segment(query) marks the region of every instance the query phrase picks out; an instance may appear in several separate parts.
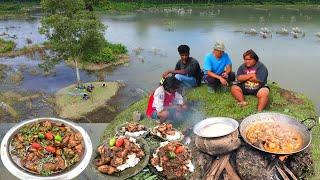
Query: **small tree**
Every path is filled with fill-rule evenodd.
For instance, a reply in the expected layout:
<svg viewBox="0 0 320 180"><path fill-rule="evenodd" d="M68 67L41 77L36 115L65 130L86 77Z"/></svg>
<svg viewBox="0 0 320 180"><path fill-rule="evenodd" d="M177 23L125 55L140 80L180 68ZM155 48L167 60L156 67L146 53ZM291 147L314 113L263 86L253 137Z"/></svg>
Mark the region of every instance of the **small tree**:
<svg viewBox="0 0 320 180"><path fill-rule="evenodd" d="M97 54L101 52L104 46L106 41L103 35L105 27L104 26L93 12L86 10L86 5L84 0L42 0L41 5L44 12L44 15L41 21L40 33L46 36L55 55L46 60L42 67L46 66L50 68L62 60L73 60L76 66L77 85L80 85L80 80L78 64L83 58L86 53L95 53Z"/></svg>

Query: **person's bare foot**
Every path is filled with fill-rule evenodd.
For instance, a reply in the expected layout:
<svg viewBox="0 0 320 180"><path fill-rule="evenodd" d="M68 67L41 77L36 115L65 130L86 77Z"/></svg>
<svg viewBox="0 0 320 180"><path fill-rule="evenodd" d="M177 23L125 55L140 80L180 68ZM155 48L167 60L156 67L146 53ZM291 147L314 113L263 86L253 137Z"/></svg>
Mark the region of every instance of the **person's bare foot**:
<svg viewBox="0 0 320 180"><path fill-rule="evenodd" d="M242 107L247 106L249 104L245 101L241 101L243 102L238 102L238 105Z"/></svg>

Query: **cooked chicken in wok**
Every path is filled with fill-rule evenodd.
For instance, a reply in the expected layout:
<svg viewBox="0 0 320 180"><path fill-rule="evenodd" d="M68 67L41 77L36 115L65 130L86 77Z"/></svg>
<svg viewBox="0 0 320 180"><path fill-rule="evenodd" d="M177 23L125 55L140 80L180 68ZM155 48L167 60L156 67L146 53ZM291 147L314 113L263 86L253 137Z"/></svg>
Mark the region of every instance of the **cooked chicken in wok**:
<svg viewBox="0 0 320 180"><path fill-rule="evenodd" d="M276 123L272 122L268 123L264 122L265 123L256 123L250 126L248 130L247 131L246 136L249 142L253 144L255 146L259 148L265 149L267 151L273 153L291 153L298 150L302 147L303 140L301 135L297 130L292 127L280 123Z"/></svg>

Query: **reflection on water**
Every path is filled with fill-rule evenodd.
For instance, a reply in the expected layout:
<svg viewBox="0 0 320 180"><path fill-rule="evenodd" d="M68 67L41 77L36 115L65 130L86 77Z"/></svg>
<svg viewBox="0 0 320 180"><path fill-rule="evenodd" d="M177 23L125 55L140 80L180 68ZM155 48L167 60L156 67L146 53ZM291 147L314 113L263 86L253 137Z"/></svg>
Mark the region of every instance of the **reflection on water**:
<svg viewBox="0 0 320 180"><path fill-rule="evenodd" d="M95 73L81 72L83 81L100 80L123 80L126 85L125 94L132 97L128 102L128 97L124 97L122 101L124 107L141 97L142 92L147 92L156 87L162 72L168 68L173 68L178 58L177 47L181 44L188 44L191 48L191 55L197 59L203 64L203 58L206 53L210 52L215 41L220 40L224 41L228 52L233 61L234 71L242 62L242 53L249 49L254 49L259 55L261 60L269 69L269 80L279 82L282 87L303 93L310 97L320 112L320 97L317 93L320 89L319 81L320 73L318 69L320 61L318 61L320 40L315 34L320 31L320 10L315 8L302 10L297 9L265 8L229 8L220 8L204 11L200 9L195 9L185 14L169 12L156 13L148 12L131 13L124 15L111 15L103 14L101 18L104 24L108 26L105 35L107 39L113 42L121 42L127 46L131 57L131 62L126 66L121 66L107 69L103 72ZM22 85L23 89L40 89L47 92L54 92L60 88L75 82L75 74L73 69L61 64L57 66L55 76L26 76ZM12 33L17 35L18 47L24 46L26 42L25 38L29 37L35 42L41 42L45 39L37 31L39 24L39 19L31 21L0 21L0 32L7 30L2 27L13 26L20 27L15 29L9 29ZM264 39L259 35L252 35L243 33L253 28L259 31L265 26L272 32L272 37ZM290 32L293 27L298 27L305 33L305 37L293 38ZM287 29L290 34L284 35L277 32L283 28ZM23 62L28 64L30 60L24 57ZM0 62L12 61L2 58Z"/></svg>

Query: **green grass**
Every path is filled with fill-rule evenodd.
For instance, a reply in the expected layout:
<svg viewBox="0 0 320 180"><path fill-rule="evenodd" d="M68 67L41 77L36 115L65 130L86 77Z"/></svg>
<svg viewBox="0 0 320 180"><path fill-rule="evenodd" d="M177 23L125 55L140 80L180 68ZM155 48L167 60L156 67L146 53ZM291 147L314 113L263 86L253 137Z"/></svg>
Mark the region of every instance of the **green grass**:
<svg viewBox="0 0 320 180"><path fill-rule="evenodd" d="M0 53L4 53L8 52L13 51L13 50L15 47L15 43L13 41L9 40L5 40L1 38L0 39Z"/></svg>
<svg viewBox="0 0 320 180"><path fill-rule="evenodd" d="M116 95L121 86L118 82L90 82L92 83L86 83L83 85L87 86L91 84L95 87L92 93L88 93L86 90L80 91L82 90L76 90L75 85L69 86L60 90L56 94L56 103L59 116L65 118L78 119L82 116L85 116L86 114L95 110L98 108L103 107L107 101L115 95ZM82 100L82 93L87 93L91 98L87 100ZM107 85L104 88L102 85L104 83Z"/></svg>
<svg viewBox="0 0 320 180"><path fill-rule="evenodd" d="M200 106L196 106L199 111L204 114L205 117L218 116L230 117L235 119L240 120L252 114L258 113L256 108L257 100L254 96L247 96L248 106L242 108L242 107L237 106L236 102L229 92L218 92L214 94L209 94L207 91L207 86L204 85L200 87L190 90L185 97L186 101L198 102ZM300 98L305 102L302 104L294 104L283 98L280 94L281 88L276 84L270 84L271 92L269 105L266 109L266 111L278 112L289 115L301 120L311 117L318 117L318 116L312 103L307 97L299 93L295 93L296 97ZM135 110L144 113L147 106L147 102L148 98L143 98L143 99L132 105L127 109L119 114L107 127L101 139L103 141L115 135L115 127L125 122L132 121L132 114ZM315 166L315 175L311 178L316 179L320 179L320 142L319 138L320 132L320 127L318 126L312 130L312 153ZM195 123L194 119L190 118L178 125L177 129L183 130ZM140 121L140 122L148 127L152 127L155 125L155 121L146 118Z"/></svg>

